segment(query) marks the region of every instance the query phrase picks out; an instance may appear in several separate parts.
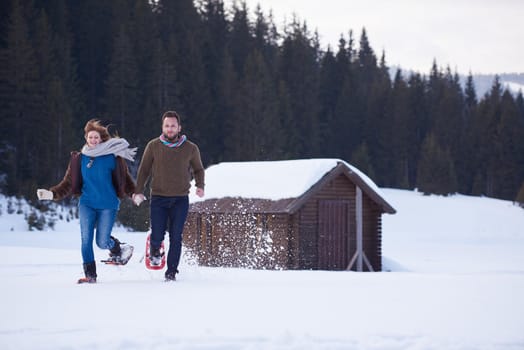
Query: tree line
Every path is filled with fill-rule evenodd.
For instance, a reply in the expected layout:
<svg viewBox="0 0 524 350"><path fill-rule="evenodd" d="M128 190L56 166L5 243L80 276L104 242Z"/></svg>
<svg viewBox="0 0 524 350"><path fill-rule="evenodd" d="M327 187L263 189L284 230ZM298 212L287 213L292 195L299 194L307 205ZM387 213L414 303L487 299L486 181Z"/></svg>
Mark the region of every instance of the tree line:
<svg viewBox="0 0 524 350"><path fill-rule="evenodd" d="M259 6L251 13L243 1L226 8L222 0L96 0L84 1L8 0L0 4L0 156L0 187L5 194L33 197L36 187L54 184L62 177L69 159L69 152L83 146L83 124L93 117L112 124L111 129L139 148L139 156L147 141L160 134L160 117L165 110L175 109L183 116L182 123L185 133L199 145L206 166L223 161L243 161L322 157L343 158L369 175L379 186L410 189L439 194L461 193L524 201L524 100L521 92L516 95L503 88L497 77L485 96L477 96L471 73L463 88L457 73L434 62L428 73L390 74L385 52L378 54L372 48L364 27L356 39L352 31L341 35L338 47L322 49L317 34L310 31L306 23L294 18L278 30L271 14L265 14Z"/></svg>

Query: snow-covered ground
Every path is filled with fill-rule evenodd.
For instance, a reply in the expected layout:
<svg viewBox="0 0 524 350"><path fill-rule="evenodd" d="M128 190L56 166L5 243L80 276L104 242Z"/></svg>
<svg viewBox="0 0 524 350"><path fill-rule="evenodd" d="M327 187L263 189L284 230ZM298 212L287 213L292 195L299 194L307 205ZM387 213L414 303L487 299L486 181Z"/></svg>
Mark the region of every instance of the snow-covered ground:
<svg viewBox="0 0 524 350"><path fill-rule="evenodd" d="M524 349L524 209L506 201L457 195L449 197L423 196L417 192L381 189L398 214L383 216L383 251L385 272L369 273L314 271L264 271L240 269L198 267L185 256L177 283L164 283L162 272L146 270L140 261L146 233L130 233L118 228L114 235L136 246L134 258L124 267L98 265L99 284L77 286L76 279L82 275L78 221L56 222L55 231L27 231L22 215L7 215L5 198L0 196L0 349L286 349ZM104 258L107 252L95 250L98 259Z"/></svg>

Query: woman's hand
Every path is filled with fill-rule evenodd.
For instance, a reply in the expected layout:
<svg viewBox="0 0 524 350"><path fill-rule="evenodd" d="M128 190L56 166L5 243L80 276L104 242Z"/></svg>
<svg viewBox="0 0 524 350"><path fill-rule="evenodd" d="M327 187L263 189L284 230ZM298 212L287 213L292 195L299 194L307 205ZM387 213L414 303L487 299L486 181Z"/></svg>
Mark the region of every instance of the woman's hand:
<svg viewBox="0 0 524 350"><path fill-rule="evenodd" d="M53 192L45 189L37 189L37 196L39 200L52 200L53 198Z"/></svg>

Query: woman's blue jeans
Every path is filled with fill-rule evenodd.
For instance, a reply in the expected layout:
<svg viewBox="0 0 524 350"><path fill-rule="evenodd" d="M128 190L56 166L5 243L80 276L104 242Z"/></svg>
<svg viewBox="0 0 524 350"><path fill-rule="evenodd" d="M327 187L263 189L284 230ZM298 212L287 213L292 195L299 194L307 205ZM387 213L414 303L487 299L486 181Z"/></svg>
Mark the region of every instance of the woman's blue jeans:
<svg viewBox="0 0 524 350"><path fill-rule="evenodd" d="M178 267L181 255L182 239L182 235L189 208L189 201L188 196L176 196L172 197L156 196L152 196L150 204L151 234L151 246L155 248L159 248L165 236L166 229L169 233L170 243L169 251L167 257L167 271L172 272L176 272Z"/></svg>
<svg viewBox="0 0 524 350"><path fill-rule="evenodd" d="M99 248L104 249L110 249L114 247L114 242L111 238L111 234L117 213L117 209L95 209L85 205L79 204L79 212L81 235L81 248L83 263L90 263L95 261L93 247L93 243L96 227L96 243Z"/></svg>

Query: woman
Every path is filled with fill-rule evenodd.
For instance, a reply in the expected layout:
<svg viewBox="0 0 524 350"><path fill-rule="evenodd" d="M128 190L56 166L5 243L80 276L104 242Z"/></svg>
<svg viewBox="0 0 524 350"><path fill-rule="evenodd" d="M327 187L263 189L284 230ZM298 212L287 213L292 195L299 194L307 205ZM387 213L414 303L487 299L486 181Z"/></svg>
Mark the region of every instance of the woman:
<svg viewBox="0 0 524 350"><path fill-rule="evenodd" d="M102 249L109 249L109 262L116 264L126 264L133 252L133 247L111 236L112 230L120 204L119 198L129 197L134 193L135 185L129 173L125 159L133 161L137 148L130 149L128 143L125 139L113 137L109 134L107 127L102 126L98 120L92 118L84 127L86 143L80 152L75 151L71 152L71 158L63 180L57 185L48 189L37 189L37 195L40 200L60 200L70 195L79 196L79 212L81 235L81 248L85 277L79 279L77 283L96 283L97 274L93 246L93 242L96 228L96 245Z"/></svg>

